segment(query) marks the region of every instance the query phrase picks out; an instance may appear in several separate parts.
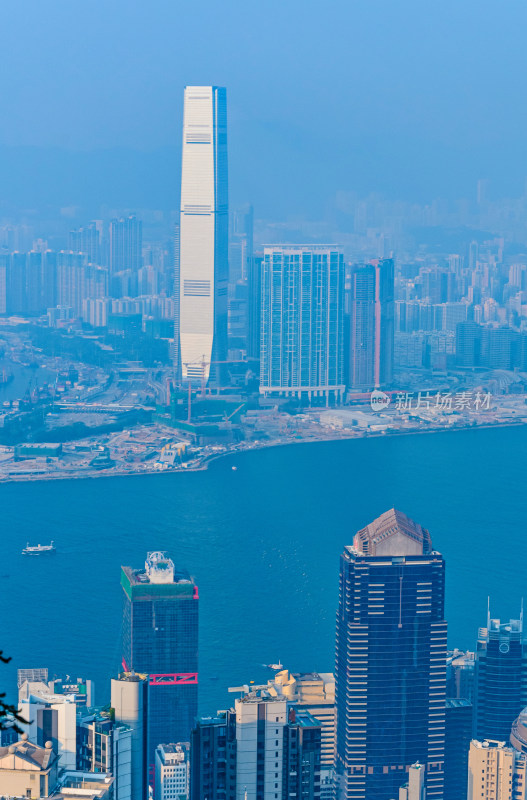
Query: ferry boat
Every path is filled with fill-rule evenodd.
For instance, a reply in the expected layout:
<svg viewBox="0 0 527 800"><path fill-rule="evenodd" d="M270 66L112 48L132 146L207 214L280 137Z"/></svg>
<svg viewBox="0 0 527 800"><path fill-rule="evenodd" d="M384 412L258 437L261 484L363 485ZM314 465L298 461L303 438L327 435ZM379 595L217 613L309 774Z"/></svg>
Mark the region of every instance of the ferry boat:
<svg viewBox="0 0 527 800"><path fill-rule="evenodd" d="M54 554L56 551L53 540L49 545L43 545L39 544L35 546L30 546L28 542L26 546L22 551L22 555L36 556L41 555L50 554Z"/></svg>

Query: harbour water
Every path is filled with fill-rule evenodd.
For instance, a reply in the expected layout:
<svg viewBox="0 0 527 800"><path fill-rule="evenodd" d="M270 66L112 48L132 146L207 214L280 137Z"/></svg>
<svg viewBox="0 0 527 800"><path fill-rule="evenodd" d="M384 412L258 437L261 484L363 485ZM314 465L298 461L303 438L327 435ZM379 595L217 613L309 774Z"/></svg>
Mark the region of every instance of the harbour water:
<svg viewBox="0 0 527 800"><path fill-rule="evenodd" d="M280 661L292 670L332 670L339 554L357 530L393 505L429 529L435 546L447 560L447 613L450 646L474 648L478 626L485 624L488 594L493 616L517 616L526 586L526 521L525 506L527 427L513 427L406 436L395 436L270 448L222 458L203 472L108 479L0 484L2 547L0 571L0 649L13 658L9 665L0 667L0 687L13 695L17 667L49 666L50 671L94 678L97 703L107 700L109 677L119 669L121 613L120 564L142 565L147 550L165 549L197 578L200 597L200 708L206 714L229 703L226 686L267 679L270 674L261 664ZM28 559L20 554L26 543L47 543L54 539L58 553L53 556Z"/></svg>

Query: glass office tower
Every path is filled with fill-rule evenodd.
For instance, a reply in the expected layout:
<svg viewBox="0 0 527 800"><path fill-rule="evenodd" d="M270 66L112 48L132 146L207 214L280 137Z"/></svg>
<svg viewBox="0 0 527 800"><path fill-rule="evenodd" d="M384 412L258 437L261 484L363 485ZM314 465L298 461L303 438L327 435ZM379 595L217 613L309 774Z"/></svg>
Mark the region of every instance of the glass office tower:
<svg viewBox="0 0 527 800"><path fill-rule="evenodd" d="M444 590L445 568L442 556L433 550L429 532L393 508L356 534L353 546L347 546L341 556L340 575L340 594L337 622L335 684L337 715L337 766L340 800L387 800L398 797L399 787L407 781L409 768L417 762L426 767L426 799L443 798L445 735L446 647L447 626L444 617Z"/></svg>
<svg viewBox="0 0 527 800"><path fill-rule="evenodd" d="M198 592L197 587L187 573L176 570L173 561L161 552L150 552L143 570L135 570L130 567L121 567L121 585L124 593L123 616L123 670L149 674L148 744L149 764L153 766L155 749L158 744L189 740L191 730L197 711L198 677Z"/></svg>
<svg viewBox="0 0 527 800"><path fill-rule="evenodd" d="M508 741L512 723L527 704L527 638L523 630L523 609L519 619L502 622L498 619L492 619L488 613L487 628L480 628L477 645L475 672L475 694L474 737L480 740L491 739Z"/></svg>

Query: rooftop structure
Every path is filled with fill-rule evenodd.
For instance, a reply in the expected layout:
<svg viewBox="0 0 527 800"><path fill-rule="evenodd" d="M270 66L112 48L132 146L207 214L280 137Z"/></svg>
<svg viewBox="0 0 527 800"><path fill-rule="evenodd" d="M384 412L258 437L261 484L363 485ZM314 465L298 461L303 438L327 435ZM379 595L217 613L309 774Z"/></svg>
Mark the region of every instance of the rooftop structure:
<svg viewBox="0 0 527 800"><path fill-rule="evenodd" d="M356 534L354 538L354 547L359 553L372 556L397 556L429 554L433 548L429 532L420 525L416 523L403 513L393 508L380 516Z"/></svg>
<svg viewBox="0 0 527 800"><path fill-rule="evenodd" d="M28 741L27 734L23 734L19 741L8 746L0 748L0 795L6 797L46 798L57 782L57 755L53 750L50 740L42 747Z"/></svg>
<svg viewBox="0 0 527 800"><path fill-rule="evenodd" d="M19 689L26 681L34 682L37 681L47 683L48 679L48 668L31 668L27 669L17 669L17 684Z"/></svg>
<svg viewBox="0 0 527 800"><path fill-rule="evenodd" d="M114 800L114 778L111 774L84 772L75 770L62 773L59 783L55 790L49 797L53 800Z"/></svg>
<svg viewBox="0 0 527 800"><path fill-rule="evenodd" d="M194 593L194 585L188 573L183 570L177 570L172 559L165 553L161 551L153 551L148 553L144 569L136 569L126 566L122 566L121 583L124 590L131 600L142 596L146 598L151 595L168 597L172 595L179 595L188 593L191 597Z"/></svg>

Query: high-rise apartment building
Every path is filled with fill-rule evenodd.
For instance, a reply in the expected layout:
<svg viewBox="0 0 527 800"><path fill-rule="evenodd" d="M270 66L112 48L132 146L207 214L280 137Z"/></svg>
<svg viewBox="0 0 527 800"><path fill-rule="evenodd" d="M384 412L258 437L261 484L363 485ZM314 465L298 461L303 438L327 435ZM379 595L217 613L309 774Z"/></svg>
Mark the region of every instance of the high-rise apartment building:
<svg viewBox="0 0 527 800"><path fill-rule="evenodd" d="M337 618L335 685L337 713L337 735L336 758L340 800L384 800L395 797L406 780L410 767L417 762L425 766L427 798L443 798L445 743L446 627L444 616L444 589L445 571L443 557L433 549L429 532L400 512L392 509L358 532L341 557L339 606Z"/></svg>
<svg viewBox="0 0 527 800"><path fill-rule="evenodd" d="M332 800L333 796L335 749L336 718L335 709L335 683L333 673L292 673L287 670L278 671L273 679L268 681L266 689L275 695L283 697L287 700L289 706L294 706L297 711L306 711L314 717L321 725L320 790L321 800Z"/></svg>
<svg viewBox="0 0 527 800"><path fill-rule="evenodd" d="M181 193L179 279L180 302L179 311L179 334L182 378L184 382L200 382L211 377L217 382L221 382L222 368L220 362L226 360L227 354L228 222L227 125L226 89L213 86L189 86L185 88L184 105Z"/></svg>
<svg viewBox="0 0 527 800"><path fill-rule="evenodd" d="M481 741L474 740L470 743L468 777L468 800L525 800L527 796L527 757L511 747L506 746L506 742L489 739Z"/></svg>
<svg viewBox="0 0 527 800"><path fill-rule="evenodd" d="M382 259L370 264L355 265L351 272L350 307L349 360L348 385L353 390L368 390L389 385L393 377L394 349L394 263L392 259Z"/></svg>
<svg viewBox="0 0 527 800"><path fill-rule="evenodd" d="M189 755L190 745L186 743L159 744L155 753L155 800L189 800Z"/></svg>
<svg viewBox="0 0 527 800"><path fill-rule="evenodd" d="M190 765L190 800L235 800L236 786L236 718L233 710L218 712L216 717L202 717L197 720L191 734Z"/></svg>
<svg viewBox="0 0 527 800"><path fill-rule="evenodd" d="M527 704L527 638L523 631L523 618L502 623L499 619L491 619L489 613L486 628L480 628L476 650L474 735L478 739L492 739L508 741L512 723Z"/></svg>
<svg viewBox="0 0 527 800"><path fill-rule="evenodd" d="M115 219L110 222L109 229L109 265L111 275L126 270L137 272L142 265L142 222L133 215L126 218Z"/></svg>
<svg viewBox="0 0 527 800"><path fill-rule="evenodd" d="M343 371L344 291L344 266L342 254L333 246L288 246L265 247L261 276L260 392L263 396L275 395L293 396L308 402L341 401L345 389Z"/></svg>
<svg viewBox="0 0 527 800"><path fill-rule="evenodd" d="M149 764L153 769L155 748L162 743L188 741L197 710L198 676L198 588L186 572L176 570L173 562L164 552L150 552L143 570L121 567L121 584L123 591L123 666L126 672L134 671L149 674L149 705L148 716Z"/></svg>
<svg viewBox="0 0 527 800"><path fill-rule="evenodd" d="M97 265L102 265L106 262L103 256L103 224L102 220L96 220L91 222L86 226L70 231L68 235L68 250L78 253L85 253L89 263Z"/></svg>
<svg viewBox="0 0 527 800"><path fill-rule="evenodd" d="M294 706L289 707L285 698L276 696L264 689L251 691L235 701L236 731L236 800L291 800L320 800L320 724L309 712L297 710Z"/></svg>

